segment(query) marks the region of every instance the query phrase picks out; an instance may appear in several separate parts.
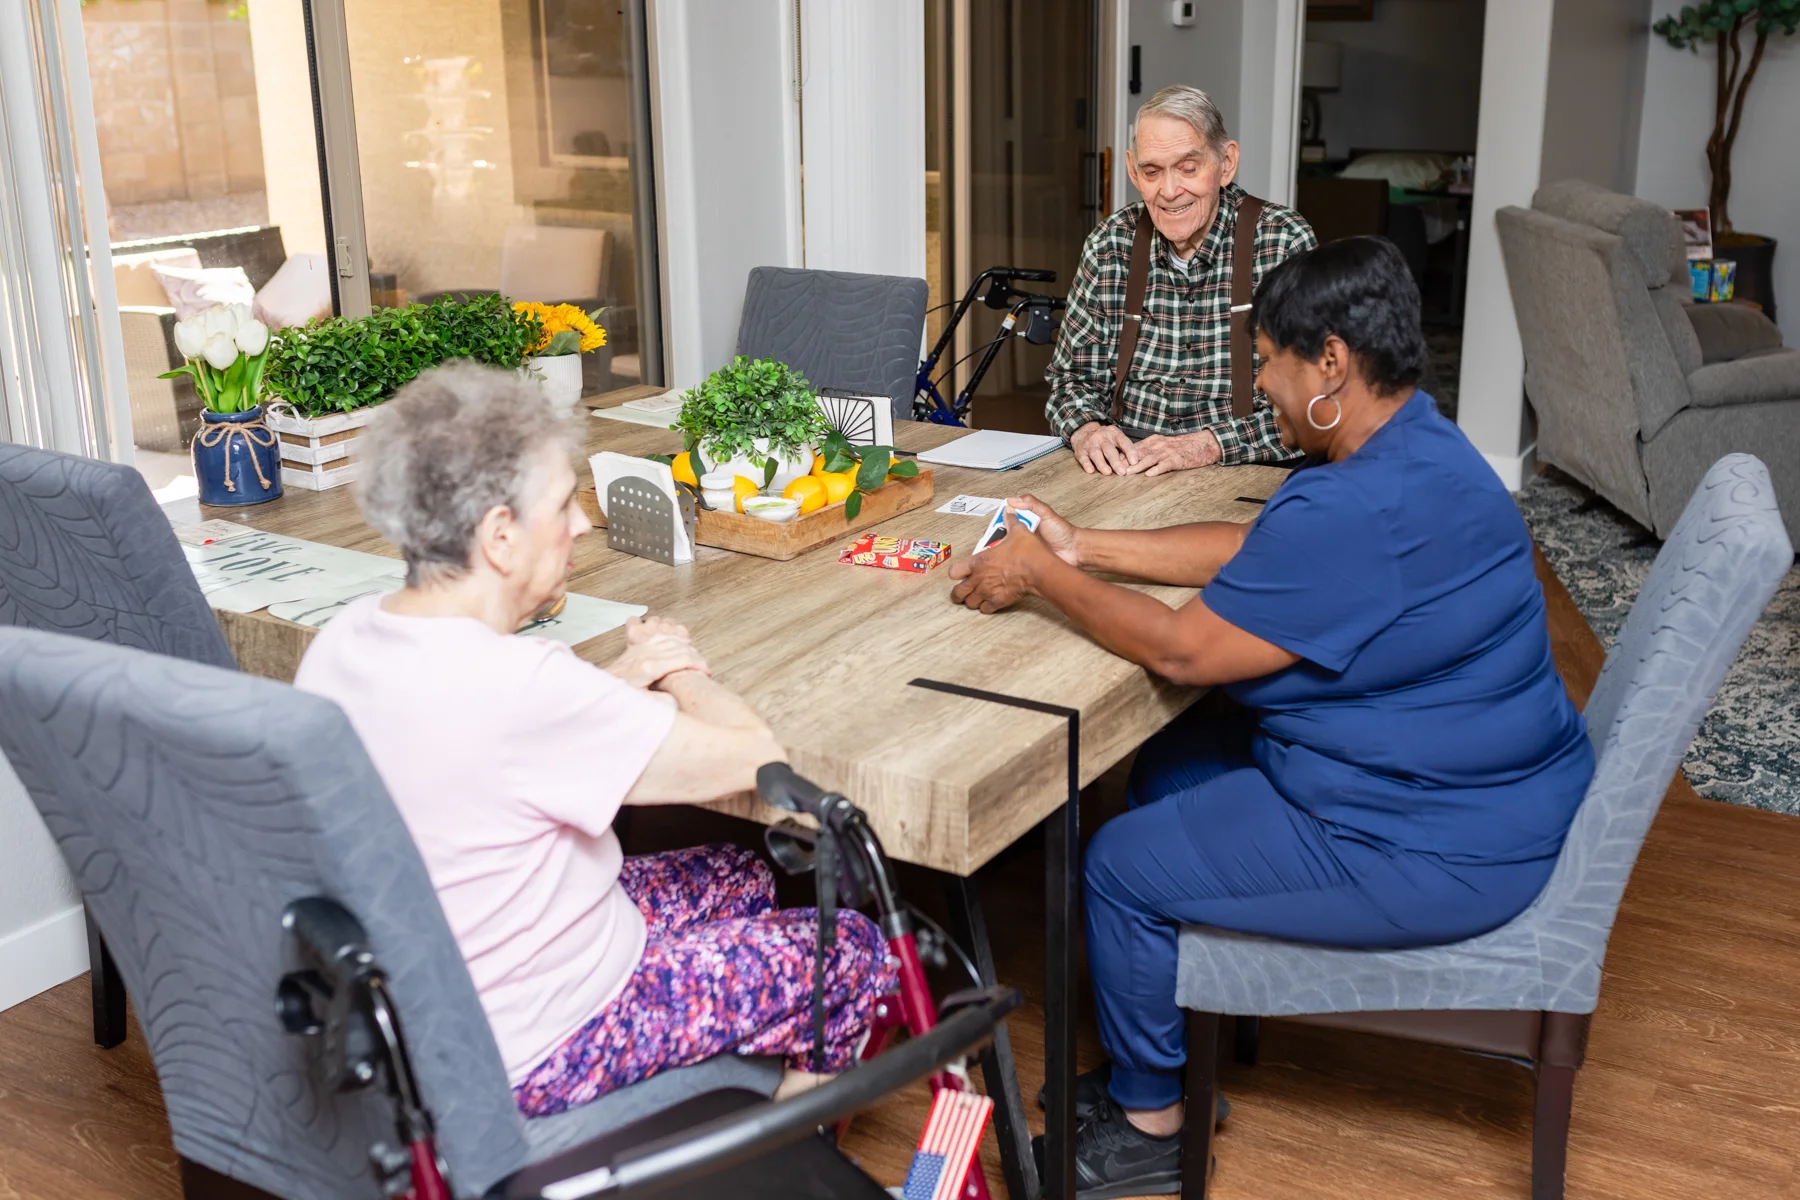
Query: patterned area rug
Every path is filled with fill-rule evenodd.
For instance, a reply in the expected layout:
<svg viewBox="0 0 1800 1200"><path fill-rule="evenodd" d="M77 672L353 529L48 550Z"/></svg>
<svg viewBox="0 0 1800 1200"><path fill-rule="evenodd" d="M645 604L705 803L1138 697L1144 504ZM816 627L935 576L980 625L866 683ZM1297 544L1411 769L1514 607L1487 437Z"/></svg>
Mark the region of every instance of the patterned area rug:
<svg viewBox="0 0 1800 1200"><path fill-rule="evenodd" d="M1705 798L1800 815L1800 569L1790 572L1732 666L1683 766L1695 790ZM1517 497L1534 538L1601 642L1610 649L1661 545L1650 533L1566 476L1553 471L1535 478Z"/></svg>

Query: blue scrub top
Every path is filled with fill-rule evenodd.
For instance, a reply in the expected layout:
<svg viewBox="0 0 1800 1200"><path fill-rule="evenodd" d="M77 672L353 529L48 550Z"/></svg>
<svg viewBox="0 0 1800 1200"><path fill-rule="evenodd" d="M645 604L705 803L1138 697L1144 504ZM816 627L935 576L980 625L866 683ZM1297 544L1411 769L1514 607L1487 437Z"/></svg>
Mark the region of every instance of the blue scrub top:
<svg viewBox="0 0 1800 1200"><path fill-rule="evenodd" d="M1241 548L1202 593L1204 604L1225 620L1301 657L1302 661L1272 675L1232 685L1226 691L1258 714L1255 760L1284 798L1317 817L1380 843L1467 863L1522 862L1556 855L1593 772L1593 754L1584 725L1554 667L1530 537L1518 508L1489 465L1424 392L1418 391L1350 458L1297 468L1259 515Z"/></svg>

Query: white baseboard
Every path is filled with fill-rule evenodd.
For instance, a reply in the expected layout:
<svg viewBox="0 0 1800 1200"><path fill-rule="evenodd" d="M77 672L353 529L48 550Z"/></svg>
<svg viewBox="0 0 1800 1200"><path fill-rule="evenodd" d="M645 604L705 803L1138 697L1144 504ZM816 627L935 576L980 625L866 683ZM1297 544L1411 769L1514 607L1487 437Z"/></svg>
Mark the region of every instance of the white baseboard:
<svg viewBox="0 0 1800 1200"><path fill-rule="evenodd" d="M1518 493L1536 471L1535 443L1514 456L1483 453L1483 457L1496 472L1509 492Z"/></svg>
<svg viewBox="0 0 1800 1200"><path fill-rule="evenodd" d="M88 971L88 948L84 907L76 905L61 913L0 939L0 1010L4 1010Z"/></svg>

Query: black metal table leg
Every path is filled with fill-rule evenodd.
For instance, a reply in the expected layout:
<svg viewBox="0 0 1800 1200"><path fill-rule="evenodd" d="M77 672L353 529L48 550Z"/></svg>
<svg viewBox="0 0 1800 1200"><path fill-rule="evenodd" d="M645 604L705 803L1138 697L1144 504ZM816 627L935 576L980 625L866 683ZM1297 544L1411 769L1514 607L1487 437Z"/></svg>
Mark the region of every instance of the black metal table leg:
<svg viewBox="0 0 1800 1200"><path fill-rule="evenodd" d="M1073 1200L1075 1193L1075 1114L1074 1099L1076 1048L1074 981L1078 972L1077 949L1079 938L1079 795L1072 776L1070 796L1062 809L1052 815L1046 826L1045 851L1046 891L1046 985L1045 1020L1046 1110L1043 1196L1048 1200Z"/></svg>
<svg viewBox="0 0 1800 1200"><path fill-rule="evenodd" d="M1002 1023L978 1058L988 1096L994 1100L994 1123L1008 1195L1015 1200L1036 1200L1040 1193L1036 1166L1031 1151L1031 1136L1006 1024ZM969 951L983 986L994 986L997 980L978 884L974 878L950 876L946 878L953 937Z"/></svg>
<svg viewBox="0 0 1800 1200"><path fill-rule="evenodd" d="M109 1050L119 1045L126 1039L126 991L102 934L89 913L86 920L90 959L90 981L94 1042L101 1047Z"/></svg>

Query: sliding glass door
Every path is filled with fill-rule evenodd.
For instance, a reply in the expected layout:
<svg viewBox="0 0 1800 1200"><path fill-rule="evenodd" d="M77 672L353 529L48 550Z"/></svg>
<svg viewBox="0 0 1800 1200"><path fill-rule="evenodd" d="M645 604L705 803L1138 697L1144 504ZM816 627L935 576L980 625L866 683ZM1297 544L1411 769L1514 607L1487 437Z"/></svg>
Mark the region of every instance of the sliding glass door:
<svg viewBox="0 0 1800 1200"><path fill-rule="evenodd" d="M514 299L603 308L608 347L584 358L588 394L662 380L654 201L651 171L643 0L308 0L314 19L315 83L325 129L328 189L354 189L357 206L332 197L341 312L358 311L364 289L370 306L395 306L453 293L498 291Z"/></svg>

